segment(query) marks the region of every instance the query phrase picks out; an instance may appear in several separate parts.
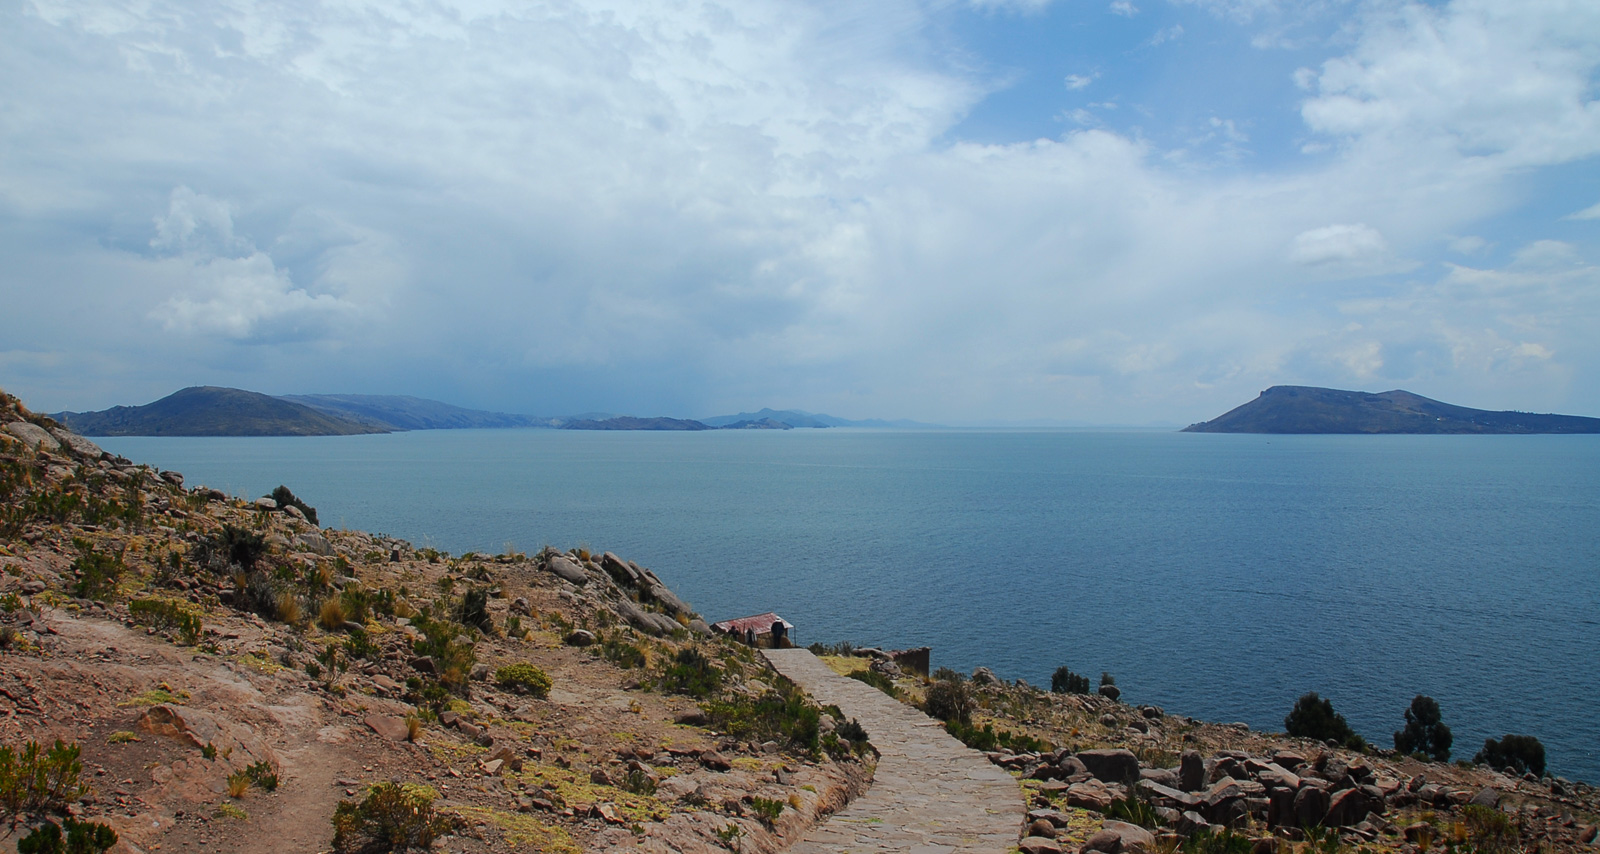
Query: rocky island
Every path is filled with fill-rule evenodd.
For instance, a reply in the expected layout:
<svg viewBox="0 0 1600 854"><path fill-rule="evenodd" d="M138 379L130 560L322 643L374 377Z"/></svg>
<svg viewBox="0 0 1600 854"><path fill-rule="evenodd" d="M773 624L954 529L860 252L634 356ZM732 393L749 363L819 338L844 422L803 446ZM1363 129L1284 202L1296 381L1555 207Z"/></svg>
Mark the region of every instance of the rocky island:
<svg viewBox="0 0 1600 854"><path fill-rule="evenodd" d="M386 851L442 845L452 852L544 851L756 852L857 850L851 807L889 791L891 808L943 817L936 769L875 781L876 768L917 758L877 753L873 732L933 733L1000 773L999 799L988 806L1010 842L976 844L944 830L937 850L1173 854L1322 854L1593 850L1600 797L1591 786L1491 759L1481 764L1375 748L1343 735L1331 742L1196 720L1126 699L1108 678L1097 692L1064 668L1049 691L979 669L970 675L901 665L909 659L877 650L813 646L834 677L880 699L877 719L816 703L757 651L717 634L652 571L620 556L580 549L452 555L380 535L328 528L286 487L245 501L114 455L0 393L0 794L13 818L0 850L38 850L63 829L87 851Z"/></svg>
<svg viewBox="0 0 1600 854"><path fill-rule="evenodd" d="M1189 425L1182 432L1292 434L1489 434L1600 433L1600 418L1507 411L1485 411L1447 404L1401 390L1374 393L1299 386L1274 386L1262 392L1258 398L1209 421Z"/></svg>

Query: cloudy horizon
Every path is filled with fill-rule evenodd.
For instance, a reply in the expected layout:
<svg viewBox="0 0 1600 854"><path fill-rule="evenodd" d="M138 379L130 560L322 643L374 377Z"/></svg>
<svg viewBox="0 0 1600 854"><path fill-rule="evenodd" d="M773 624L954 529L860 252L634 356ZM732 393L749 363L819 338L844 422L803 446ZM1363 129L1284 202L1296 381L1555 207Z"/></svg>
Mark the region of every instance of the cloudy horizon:
<svg viewBox="0 0 1600 854"><path fill-rule="evenodd" d="M480 409L552 415L591 411L694 417L771 408L948 423L1055 421L1182 424L1212 418L1275 384L1409 391L1464 406L1600 416L1600 4L1555 0L1095 0L884 0L878 3L441 2L418 4L21 0L0 4L0 223L0 386L42 412L143 404L190 385L226 385L270 393L409 394Z"/></svg>

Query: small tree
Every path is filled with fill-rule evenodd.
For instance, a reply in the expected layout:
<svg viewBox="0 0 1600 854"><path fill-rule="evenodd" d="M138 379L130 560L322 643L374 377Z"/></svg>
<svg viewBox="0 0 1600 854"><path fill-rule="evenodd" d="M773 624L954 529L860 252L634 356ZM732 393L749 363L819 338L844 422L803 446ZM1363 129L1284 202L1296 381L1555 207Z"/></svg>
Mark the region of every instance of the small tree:
<svg viewBox="0 0 1600 854"><path fill-rule="evenodd" d="M1319 697L1316 692L1308 692L1297 700L1292 710L1285 718L1285 730L1290 736L1311 738L1322 741L1333 741L1354 749L1362 747L1365 743L1349 726L1345 719L1335 711L1330 700Z"/></svg>
<svg viewBox="0 0 1600 854"><path fill-rule="evenodd" d="M1418 694L1404 714L1406 724L1404 730L1393 733L1395 749L1406 754L1421 753L1428 755L1436 762L1445 762L1449 759L1453 738L1450 728L1442 723L1441 711L1436 699Z"/></svg>
<svg viewBox="0 0 1600 854"><path fill-rule="evenodd" d="M929 715L946 722L970 723L971 714L975 705L970 688L965 682L955 681L936 680L929 685L925 693L924 709Z"/></svg>
<svg viewBox="0 0 1600 854"><path fill-rule="evenodd" d="M1088 677L1076 674L1067 667L1063 666L1056 669L1052 675L1051 682L1051 690L1055 693L1062 693L1085 694L1089 693L1089 681Z"/></svg>
<svg viewBox="0 0 1600 854"><path fill-rule="evenodd" d="M1486 739L1483 749L1475 755L1473 762L1487 764L1496 769L1513 771L1517 773L1531 772L1537 776L1543 776L1546 769L1545 748L1535 736L1506 734L1501 740Z"/></svg>

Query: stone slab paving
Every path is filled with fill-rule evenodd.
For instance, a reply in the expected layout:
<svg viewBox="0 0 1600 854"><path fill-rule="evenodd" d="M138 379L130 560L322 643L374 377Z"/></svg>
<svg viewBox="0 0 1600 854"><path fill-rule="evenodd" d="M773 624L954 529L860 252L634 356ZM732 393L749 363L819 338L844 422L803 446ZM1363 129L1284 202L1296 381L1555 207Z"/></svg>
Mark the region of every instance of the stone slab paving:
<svg viewBox="0 0 1600 854"><path fill-rule="evenodd" d="M946 733L938 722L858 680L840 677L806 649L762 650L778 671L801 686L821 704L836 704L847 716L858 720L881 755L870 790L789 849L797 854L867 854L872 851L916 854L1003 854L1016 846L1025 814L1021 791L1016 779Z"/></svg>

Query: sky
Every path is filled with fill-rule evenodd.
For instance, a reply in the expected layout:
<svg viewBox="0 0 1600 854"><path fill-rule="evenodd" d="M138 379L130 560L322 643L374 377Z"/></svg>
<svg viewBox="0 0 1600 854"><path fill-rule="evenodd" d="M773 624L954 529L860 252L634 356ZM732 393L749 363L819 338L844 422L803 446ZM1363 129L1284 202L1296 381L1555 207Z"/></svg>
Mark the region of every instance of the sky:
<svg viewBox="0 0 1600 854"><path fill-rule="evenodd" d="M948 423L1188 423L1214 417L1276 384L1414 392L1464 406L1600 416L1600 10L1595 0L821 0L299 2L0 0L0 385L39 412L143 404L190 385L224 385L272 393L410 394L478 408L547 415L597 411L692 418L772 407Z"/></svg>

